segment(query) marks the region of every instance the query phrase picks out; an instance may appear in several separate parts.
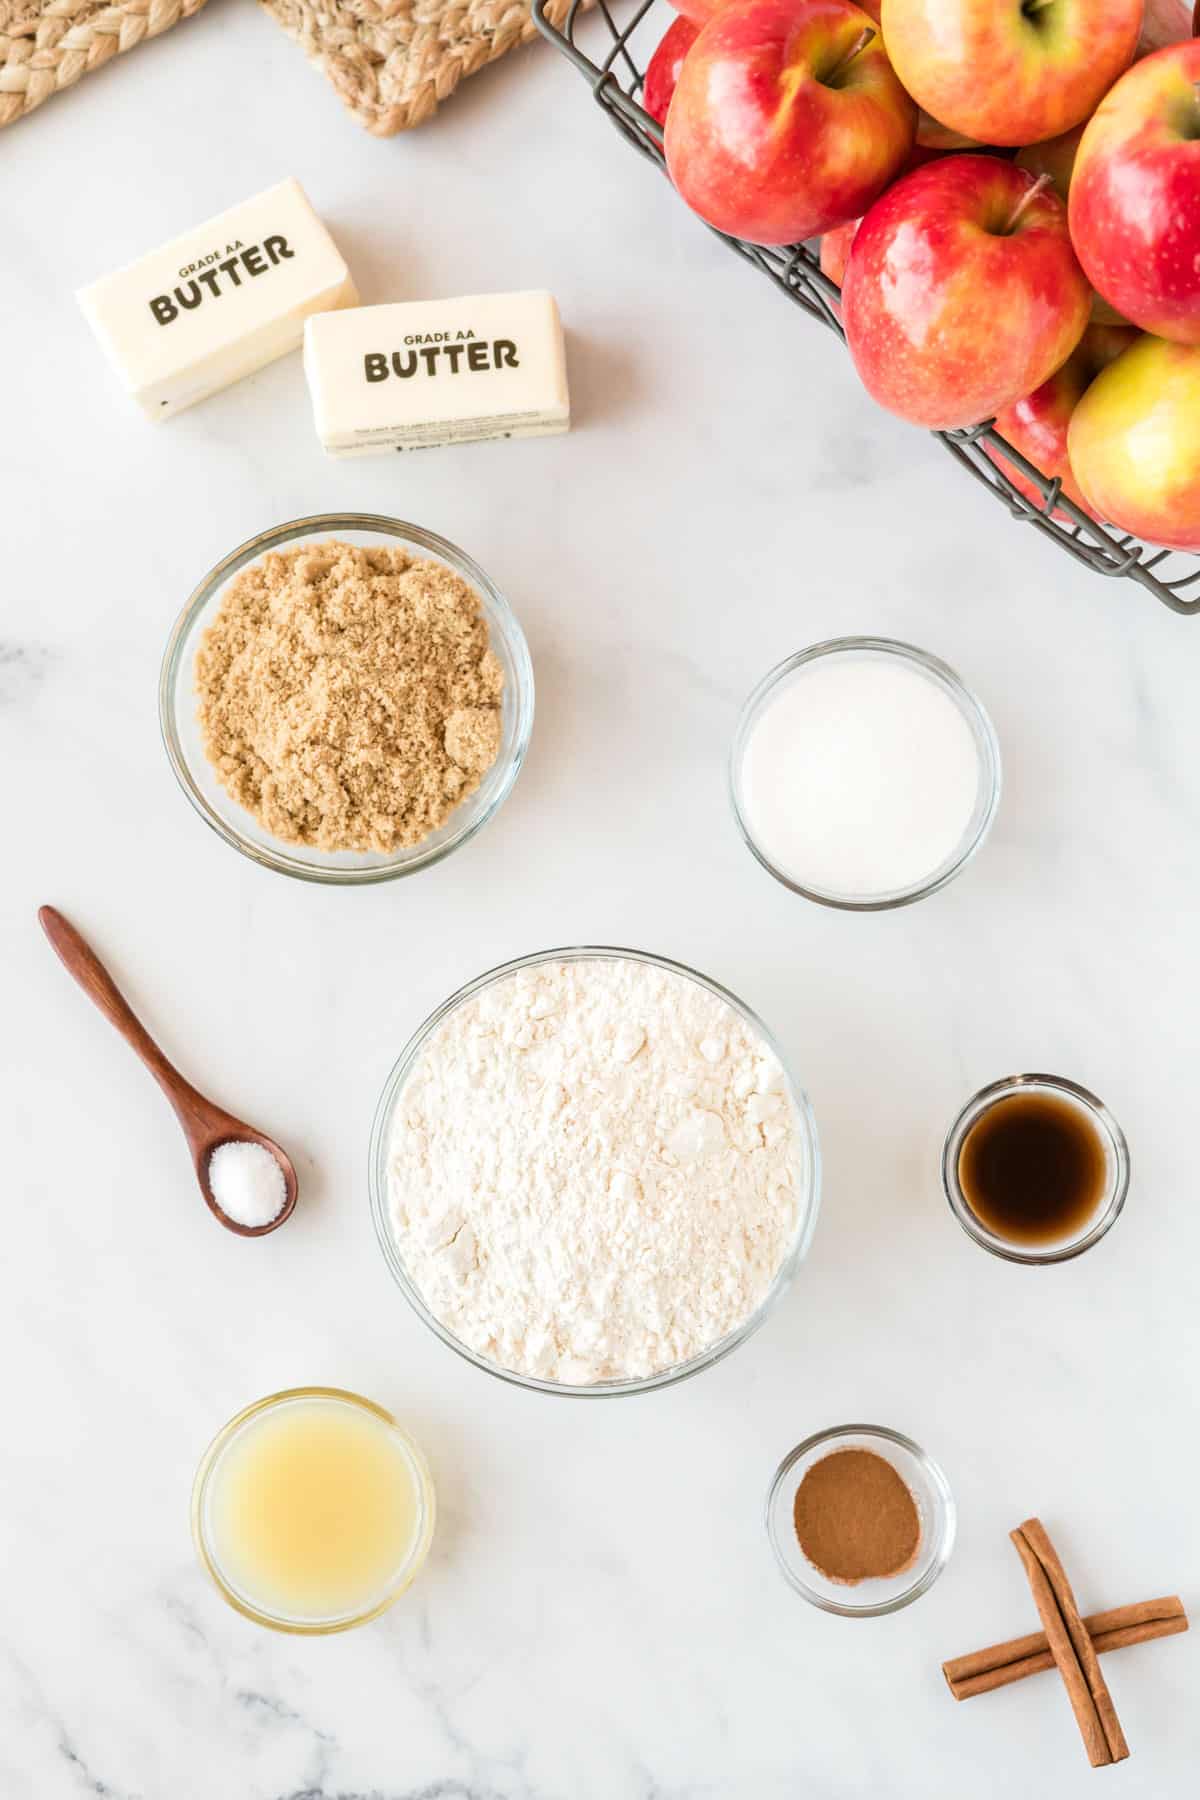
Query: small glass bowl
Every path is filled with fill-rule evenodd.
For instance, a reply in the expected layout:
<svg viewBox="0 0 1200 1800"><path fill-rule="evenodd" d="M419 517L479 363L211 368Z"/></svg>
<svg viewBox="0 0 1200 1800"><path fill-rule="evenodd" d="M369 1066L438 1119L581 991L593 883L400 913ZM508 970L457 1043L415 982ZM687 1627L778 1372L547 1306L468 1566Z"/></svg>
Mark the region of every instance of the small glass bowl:
<svg viewBox="0 0 1200 1800"><path fill-rule="evenodd" d="M989 831L999 805L1002 782L1000 752L994 728L981 703L949 666L923 650L900 641L871 637L847 637L821 642L791 656L769 671L749 695L739 716L730 752L729 789L735 820L743 840L760 864L785 887L809 900L832 908L862 912L887 910L911 904L936 892L956 877L978 853ZM765 707L796 673L814 660L836 656L870 660L901 660L951 697L970 729L977 750L979 779L975 806L959 844L941 864L921 880L903 889L867 894L842 893L805 885L776 866L753 836L746 813L743 784L745 753L752 731Z"/></svg>
<svg viewBox="0 0 1200 1800"><path fill-rule="evenodd" d="M411 1038L389 1076L375 1111L369 1154L370 1207L376 1232L387 1266L414 1312L444 1343L477 1368L520 1387L571 1398L617 1397L654 1391L677 1383L713 1366L753 1335L783 1297L809 1247L819 1205L820 1159L815 1122L807 1096L793 1080L777 1043L759 1018L731 992L685 965L644 952L611 947L575 946L529 954L482 974L443 1002ZM779 1061L803 1146L805 1186L800 1196L795 1232L770 1288L755 1311L731 1332L693 1358L644 1377L573 1385L537 1377L500 1366L466 1345L430 1311L408 1271L392 1227L389 1199L388 1163L392 1124L406 1084L429 1038L454 1010L486 989L516 972L545 963L629 959L690 979L731 1006L762 1039Z"/></svg>
<svg viewBox="0 0 1200 1800"><path fill-rule="evenodd" d="M248 1405L225 1425L206 1450L194 1480L191 1508L192 1534L200 1560L227 1604L245 1617L270 1629L297 1635L326 1635L347 1630L376 1618L390 1606L413 1581L426 1560L432 1540L436 1514L435 1492L430 1471L420 1448L389 1413L369 1399L347 1390L315 1386L282 1391ZM210 1503L212 1485L222 1457L243 1430L265 1413L315 1399L364 1411L386 1425L408 1464L419 1499L419 1510L408 1555L374 1603L360 1612L334 1617L297 1617L266 1611L225 1577L213 1540Z"/></svg>
<svg viewBox="0 0 1200 1800"><path fill-rule="evenodd" d="M488 822L510 792L525 756L533 726L534 693L532 666L523 632L507 601L481 568L451 542L415 526L376 514L323 514L287 523L261 533L232 551L208 573L187 602L171 634L162 663L159 688L160 729L168 757L182 789L199 815L225 842L264 867L307 881L356 886L393 879L433 865L467 842ZM474 793L457 806L443 826L419 844L386 854L325 851L276 839L224 790L206 756L197 715L194 664L201 637L216 615L230 581L248 564L289 543L323 541L332 537L366 547L399 542L420 556L445 562L476 591L489 631L490 644L504 671L501 746L496 760Z"/></svg>
<svg viewBox="0 0 1200 1800"><path fill-rule="evenodd" d="M858 1424L827 1429L808 1438L789 1453L774 1476L767 1499L766 1522L768 1536L780 1567L791 1586L815 1607L846 1617L871 1617L898 1611L927 1592L945 1567L953 1548L956 1532L956 1507L946 1477L936 1462L909 1437L884 1427ZM849 1584L830 1580L810 1563L801 1550L794 1527L794 1498L807 1469L835 1450L861 1449L876 1453L894 1467L908 1486L918 1509L921 1532L915 1563L895 1576Z"/></svg>
<svg viewBox="0 0 1200 1800"><path fill-rule="evenodd" d="M1027 1266L1063 1262L1084 1253L1105 1236L1123 1210L1129 1187L1131 1165L1128 1145L1119 1123L1094 1093L1065 1078L1044 1074L1023 1074L1001 1079L979 1090L965 1105L951 1127L944 1144L942 1162L942 1184L955 1219L973 1241L1000 1258ZM978 1118L992 1106L1018 1092L1049 1094L1079 1109L1094 1127L1104 1150L1107 1177L1105 1193L1097 1208L1075 1233L1041 1247L1017 1244L992 1232L971 1209L958 1181L958 1168L963 1141Z"/></svg>

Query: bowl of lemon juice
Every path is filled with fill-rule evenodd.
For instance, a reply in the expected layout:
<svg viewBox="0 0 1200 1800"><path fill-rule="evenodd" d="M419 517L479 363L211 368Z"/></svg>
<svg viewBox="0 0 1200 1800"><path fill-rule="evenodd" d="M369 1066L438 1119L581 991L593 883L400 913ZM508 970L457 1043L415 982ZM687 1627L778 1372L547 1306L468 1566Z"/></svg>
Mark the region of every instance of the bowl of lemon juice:
<svg viewBox="0 0 1200 1800"><path fill-rule="evenodd" d="M368 1399L342 1389L306 1387L271 1395L244 1409L223 1428L205 1453L195 1480L192 1505L193 1531L200 1559L225 1599L245 1616L276 1630L313 1634L343 1630L375 1618L412 1582L427 1556L434 1528L436 1498L423 1452L389 1413Z"/></svg>

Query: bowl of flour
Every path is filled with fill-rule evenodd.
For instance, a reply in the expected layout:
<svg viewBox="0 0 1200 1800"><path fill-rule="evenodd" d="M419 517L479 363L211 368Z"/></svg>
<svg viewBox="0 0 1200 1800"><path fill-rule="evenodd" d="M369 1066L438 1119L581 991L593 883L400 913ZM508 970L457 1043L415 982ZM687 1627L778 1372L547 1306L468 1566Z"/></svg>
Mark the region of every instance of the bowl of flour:
<svg viewBox="0 0 1200 1800"><path fill-rule="evenodd" d="M477 1367L530 1388L569 1395L614 1396L662 1387L709 1367L749 1337L784 1293L809 1244L819 1201L819 1151L811 1110L763 1023L729 991L680 964L631 950L578 946L525 957L483 975L446 1000L413 1037L390 1075L376 1112L370 1156L372 1213L385 1260L413 1309L440 1338Z"/></svg>

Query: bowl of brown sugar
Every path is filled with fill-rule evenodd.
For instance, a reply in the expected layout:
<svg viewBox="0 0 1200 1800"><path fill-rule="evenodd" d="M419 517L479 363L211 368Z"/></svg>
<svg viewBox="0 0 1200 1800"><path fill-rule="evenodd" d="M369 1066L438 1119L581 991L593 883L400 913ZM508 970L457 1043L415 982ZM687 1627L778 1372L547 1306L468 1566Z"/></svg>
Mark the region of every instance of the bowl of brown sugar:
<svg viewBox="0 0 1200 1800"><path fill-rule="evenodd" d="M948 1561L955 1539L957 1509L942 1469L910 1438L884 1427L848 1424L817 1433L794 1448L778 1468L769 1490L766 1519L768 1534L781 1569L791 1585L816 1607L844 1616L869 1617L897 1611L928 1591Z"/></svg>
<svg viewBox="0 0 1200 1800"><path fill-rule="evenodd" d="M474 560L443 538L416 526L376 515L332 514L296 520L262 533L225 556L192 593L170 637L160 677L160 724L171 767L194 809L226 842L263 866L307 881L359 885L395 878L430 866L467 842L494 815L513 786L530 740L534 705L533 673L523 632L506 599Z"/></svg>

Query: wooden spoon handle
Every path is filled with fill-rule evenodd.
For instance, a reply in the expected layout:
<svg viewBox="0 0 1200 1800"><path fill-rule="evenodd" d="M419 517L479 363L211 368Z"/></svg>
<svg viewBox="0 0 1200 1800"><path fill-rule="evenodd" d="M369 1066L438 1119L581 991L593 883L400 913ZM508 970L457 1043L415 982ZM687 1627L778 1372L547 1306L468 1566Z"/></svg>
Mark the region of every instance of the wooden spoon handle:
<svg viewBox="0 0 1200 1800"><path fill-rule="evenodd" d="M39 908L39 921L62 963L87 995L134 1051L162 1088L187 1128L194 1102L201 1098L169 1061L135 1015L107 971L86 941L58 910L50 906Z"/></svg>

